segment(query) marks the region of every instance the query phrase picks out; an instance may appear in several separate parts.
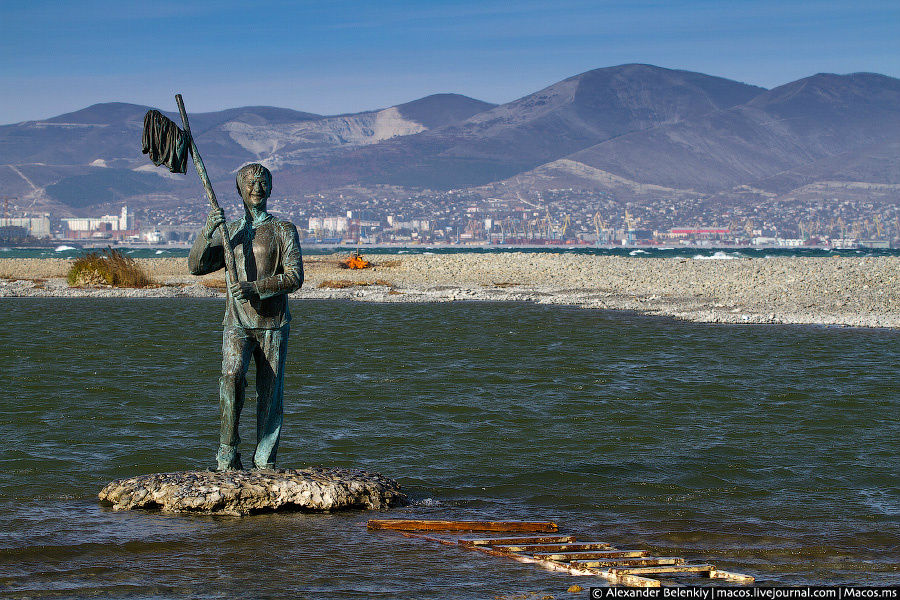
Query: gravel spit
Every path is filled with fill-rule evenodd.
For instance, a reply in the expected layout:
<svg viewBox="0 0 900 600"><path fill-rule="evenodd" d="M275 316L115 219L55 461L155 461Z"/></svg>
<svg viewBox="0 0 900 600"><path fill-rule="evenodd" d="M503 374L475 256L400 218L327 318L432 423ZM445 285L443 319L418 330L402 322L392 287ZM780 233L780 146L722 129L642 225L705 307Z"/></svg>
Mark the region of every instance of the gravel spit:
<svg viewBox="0 0 900 600"><path fill-rule="evenodd" d="M360 271L341 270L336 264L343 255L305 257L306 283L292 298L330 298L383 302L437 302L470 300L519 301L573 305L586 308L627 310L700 322L731 323L785 323L900 328L900 257L765 258L721 260L701 260L682 258L646 258L524 253L473 253L445 255L369 255L376 267ZM141 290L114 288L69 288L64 279L71 261L64 259L0 259L0 297L194 297L223 295L224 271L197 278L189 275L185 258L150 258L137 260L160 286Z"/></svg>

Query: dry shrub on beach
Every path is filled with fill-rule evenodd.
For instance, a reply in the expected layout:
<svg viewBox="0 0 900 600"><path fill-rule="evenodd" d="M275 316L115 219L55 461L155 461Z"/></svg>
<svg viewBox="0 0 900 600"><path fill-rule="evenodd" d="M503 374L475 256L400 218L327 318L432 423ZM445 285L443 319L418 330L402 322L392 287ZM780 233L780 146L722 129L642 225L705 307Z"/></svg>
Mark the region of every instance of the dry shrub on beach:
<svg viewBox="0 0 900 600"><path fill-rule="evenodd" d="M141 288L148 287L152 282L150 277L144 269L133 259L124 255L116 250L107 248L99 252L90 252L74 260L67 274L67 282L72 287L80 287L92 285L101 285L119 287Z"/></svg>

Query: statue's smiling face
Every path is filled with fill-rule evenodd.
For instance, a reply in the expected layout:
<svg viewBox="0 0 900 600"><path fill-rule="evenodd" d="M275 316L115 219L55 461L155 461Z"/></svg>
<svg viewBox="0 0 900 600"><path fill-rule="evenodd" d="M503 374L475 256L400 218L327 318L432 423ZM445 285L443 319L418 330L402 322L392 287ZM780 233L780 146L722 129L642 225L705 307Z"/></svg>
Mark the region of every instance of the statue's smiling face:
<svg viewBox="0 0 900 600"><path fill-rule="evenodd" d="M248 178L244 185L244 199L251 205L258 206L264 203L269 196L270 192L267 182L264 176L261 173L258 177Z"/></svg>
<svg viewBox="0 0 900 600"><path fill-rule="evenodd" d="M261 165L257 164L251 164L241 168L238 173L236 179L237 187L244 202L248 209L256 209L265 210L266 206L266 202L271 193L271 173Z"/></svg>

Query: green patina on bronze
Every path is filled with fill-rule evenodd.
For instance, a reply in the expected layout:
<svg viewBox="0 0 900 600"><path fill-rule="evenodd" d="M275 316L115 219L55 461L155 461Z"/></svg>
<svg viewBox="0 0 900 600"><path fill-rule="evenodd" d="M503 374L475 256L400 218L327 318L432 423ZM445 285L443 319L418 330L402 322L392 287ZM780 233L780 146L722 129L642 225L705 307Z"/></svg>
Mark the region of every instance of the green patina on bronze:
<svg viewBox="0 0 900 600"><path fill-rule="evenodd" d="M272 190L272 173L261 164L253 163L240 168L236 177L236 187L243 201L244 217L228 224L220 207L191 132L186 111L180 93L176 98L184 128L184 132L158 111L147 112L142 139L144 150L157 165L166 164L172 172L185 172L188 147L212 208L205 226L199 233L189 255L188 263L191 274L202 275L225 268L228 285L222 348L223 357L220 384L220 444L216 456L216 470L243 469L238 447L240 440L238 425L245 398L246 376L252 356L256 366L257 414L257 443L252 464L258 468L274 468L283 419L283 382L290 318L287 295L301 287L304 277L298 231L291 222L275 218L265 210Z"/></svg>
<svg viewBox="0 0 900 600"><path fill-rule="evenodd" d="M233 232L227 245L233 252L237 268L237 280L226 274L229 292L224 320L222 376L220 382L220 407L221 411L220 446L217 455L217 470L242 469L239 448L238 424L245 397L246 377L251 357L255 360L257 401L257 444L252 463L258 468L274 467L282 423L284 368L291 319L286 295L301 287L304 278L300 245L296 227L288 221L275 218L265 211L271 189L271 173L260 164L249 164L237 172L236 183L244 204L244 217L229 224L228 230ZM202 275L221 269L225 264L225 253L221 238L213 238L213 232L225 223L222 209L213 209L209 214L206 226L199 233L188 258L191 274Z"/></svg>

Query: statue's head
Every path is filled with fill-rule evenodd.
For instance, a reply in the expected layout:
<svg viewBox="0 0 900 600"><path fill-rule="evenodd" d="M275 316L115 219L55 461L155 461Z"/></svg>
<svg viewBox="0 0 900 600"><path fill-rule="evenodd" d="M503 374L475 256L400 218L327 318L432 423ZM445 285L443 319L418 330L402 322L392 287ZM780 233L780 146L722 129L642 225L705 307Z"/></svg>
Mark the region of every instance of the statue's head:
<svg viewBox="0 0 900 600"><path fill-rule="evenodd" d="M239 169L236 175L236 187L244 202L246 209L254 208L260 210L265 210L267 200L271 193L272 187L272 176L270 171L262 165L257 163L250 163Z"/></svg>

